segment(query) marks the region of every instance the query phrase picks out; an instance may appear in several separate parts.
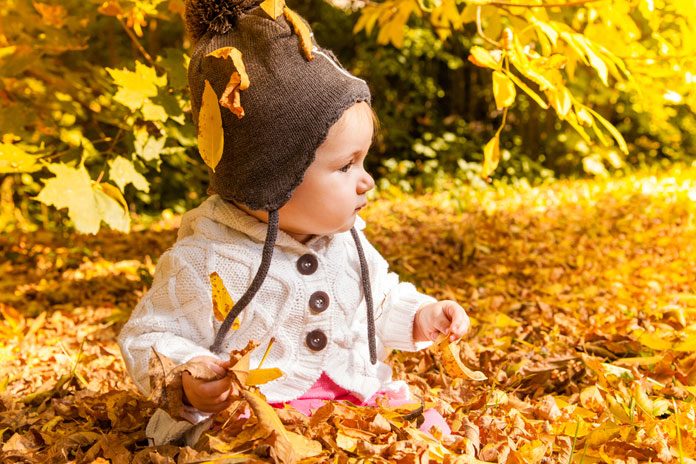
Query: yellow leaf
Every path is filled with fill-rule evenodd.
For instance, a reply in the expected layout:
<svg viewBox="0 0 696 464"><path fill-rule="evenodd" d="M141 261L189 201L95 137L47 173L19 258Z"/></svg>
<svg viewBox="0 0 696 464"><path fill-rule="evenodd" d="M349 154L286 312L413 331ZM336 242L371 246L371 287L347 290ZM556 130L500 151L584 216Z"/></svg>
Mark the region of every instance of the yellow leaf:
<svg viewBox="0 0 696 464"><path fill-rule="evenodd" d="M484 146L484 159L481 176L486 179L496 168L500 159L499 130L492 139Z"/></svg>
<svg viewBox="0 0 696 464"><path fill-rule="evenodd" d="M95 186L100 189L107 195L116 200L118 204L119 204L127 214L129 212L128 205L121 191L116 187L108 183L99 183Z"/></svg>
<svg viewBox="0 0 696 464"><path fill-rule="evenodd" d="M449 343L447 334L441 334L433 346L441 353L443 367L448 374L453 377L473 380L478 381L482 381L487 379L486 375L479 371L474 371L470 369L461 362L457 341Z"/></svg>
<svg viewBox="0 0 696 464"><path fill-rule="evenodd" d="M272 406L268 404L263 396L259 392L243 390L242 394L249 404L257 418L259 427L265 430L270 434L275 434L275 439L271 444L279 460L285 463L298 461L310 457L318 455L322 452L322 447L320 443L314 440L309 439L302 435L286 430L283 424Z"/></svg>
<svg viewBox="0 0 696 464"><path fill-rule="evenodd" d="M312 52L313 45L312 40L312 35L308 27L298 14L286 6L283 10L284 15L286 19L291 25L296 35L299 37L301 50L306 59L310 61L314 59Z"/></svg>
<svg viewBox="0 0 696 464"><path fill-rule="evenodd" d="M491 54L489 51L479 46L474 46L469 50L470 56L469 54L468 60L477 66L482 67L487 67L496 70L500 68L500 65Z"/></svg>
<svg viewBox="0 0 696 464"><path fill-rule="evenodd" d="M221 278L216 272L210 274L210 279L212 290L213 309L216 320L223 322L227 315L234 305L234 303ZM239 329L239 319L236 318L232 326L233 331Z"/></svg>
<svg viewBox="0 0 696 464"><path fill-rule="evenodd" d="M259 5L272 19L276 20L281 13L282 13L285 6L285 0L265 0Z"/></svg>
<svg viewBox="0 0 696 464"><path fill-rule="evenodd" d="M198 121L198 144L200 153L205 163L214 171L221 158L223 149L224 139L220 108L217 96L208 80L205 80L205 86Z"/></svg>
<svg viewBox="0 0 696 464"><path fill-rule="evenodd" d="M692 336L687 339L686 340L675 345L673 348L675 351L686 352L696 352L696 337Z"/></svg>
<svg viewBox="0 0 696 464"><path fill-rule="evenodd" d="M248 375L246 379L246 385L250 386L254 386L267 383L280 377L284 374L280 369L276 368L266 368L264 369L254 369L248 371Z"/></svg>
<svg viewBox="0 0 696 464"><path fill-rule="evenodd" d="M515 84L503 73L497 70L493 72L493 90L497 108L502 109L511 106L514 102L516 94Z"/></svg>
<svg viewBox="0 0 696 464"><path fill-rule="evenodd" d="M515 84L519 87L533 99L544 109L548 109L548 104L535 92L522 81L513 74L504 70L506 74L513 82Z"/></svg>
<svg viewBox="0 0 696 464"><path fill-rule="evenodd" d="M249 87L250 83L243 60L242 53L240 50L234 47L229 46L227 47L222 47L211 52L206 56L209 56L224 59L231 59L235 68L238 72L240 76L240 90L245 90Z"/></svg>

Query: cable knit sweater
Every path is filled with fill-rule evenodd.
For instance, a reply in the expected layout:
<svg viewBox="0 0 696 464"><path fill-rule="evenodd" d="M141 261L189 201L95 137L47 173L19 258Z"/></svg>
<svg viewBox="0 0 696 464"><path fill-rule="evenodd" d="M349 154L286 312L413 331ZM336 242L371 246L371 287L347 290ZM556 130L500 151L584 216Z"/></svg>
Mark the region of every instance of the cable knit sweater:
<svg viewBox="0 0 696 464"><path fill-rule="evenodd" d="M401 282L396 274L388 272L388 264L363 235L364 222L358 217L356 224L368 264L374 300L378 363L370 364L366 325L366 305L360 282L360 267L355 244L349 232L315 237L303 244L279 230L270 270L259 291L241 314L239 329L230 331L224 341L222 353L244 347L251 338L260 343L251 356L251 366L257 365L272 336L276 339L263 367L279 367L284 376L259 387L270 403L288 401L301 397L324 372L337 384L365 401L380 390L400 390L406 386L392 380L392 369L383 362L391 349L414 351L428 347L432 342L413 342L414 315L420 306L436 300L418 292L412 284ZM129 372L143 394L149 393L148 362L152 347L178 364L197 356L216 356L208 350L220 325L213 313L209 275L215 271L220 275L233 300L237 301L249 286L257 270L267 229L267 225L214 194L198 207L184 214L176 243L162 255L156 267L153 285L141 300L120 333L119 342ZM312 330L319 330L326 335L326 345L320 349L308 347L306 336ZM313 311L309 300L318 290L328 295L328 306L321 312ZM315 256L318 264L310 275L299 272L298 260L305 255Z"/></svg>

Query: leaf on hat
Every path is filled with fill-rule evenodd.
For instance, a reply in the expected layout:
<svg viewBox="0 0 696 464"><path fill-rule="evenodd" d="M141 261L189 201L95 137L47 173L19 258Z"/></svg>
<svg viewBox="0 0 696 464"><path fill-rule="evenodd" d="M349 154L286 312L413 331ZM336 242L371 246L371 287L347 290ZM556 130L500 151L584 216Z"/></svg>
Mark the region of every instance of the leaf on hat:
<svg viewBox="0 0 696 464"><path fill-rule="evenodd" d="M285 0L265 0L259 5L272 19L276 20L280 15L283 11L285 4Z"/></svg>
<svg viewBox="0 0 696 464"><path fill-rule="evenodd" d="M217 272L212 272L209 277L212 289L212 294L213 310L216 320L220 321L224 321L229 312L234 305L234 301L232 299L221 278ZM238 318L236 318L232 325L232 330L237 330L240 324Z"/></svg>
<svg viewBox="0 0 696 464"><path fill-rule="evenodd" d="M198 145L201 156L206 164L214 171L221 158L222 154L224 141L221 114L217 96L208 80L205 80L205 86L198 121L199 126L198 135Z"/></svg>
<svg viewBox="0 0 696 464"><path fill-rule="evenodd" d="M291 24L295 34L299 36L301 49L306 59L310 61L314 59L312 52L313 45L311 32L306 24L297 13L286 6L283 10L284 15L287 21Z"/></svg>
<svg viewBox="0 0 696 464"><path fill-rule="evenodd" d="M227 108L239 118L242 118L245 114L244 108L241 105L241 96L240 94L242 77L235 71L230 77L230 79L219 101L220 105Z"/></svg>
<svg viewBox="0 0 696 464"><path fill-rule="evenodd" d="M447 334L441 334L434 346L437 350L441 352L441 358L444 369L452 377L467 379L478 381L482 381L487 379L486 375L480 371L473 371L461 362L457 341L449 343Z"/></svg>
<svg viewBox="0 0 696 464"><path fill-rule="evenodd" d="M236 71L233 72L228 83L219 100L220 105L227 108L239 118L243 117L245 113L241 103L240 91L246 90L249 86L250 82L242 57L241 51L234 47L222 47L206 55L224 59L232 59Z"/></svg>

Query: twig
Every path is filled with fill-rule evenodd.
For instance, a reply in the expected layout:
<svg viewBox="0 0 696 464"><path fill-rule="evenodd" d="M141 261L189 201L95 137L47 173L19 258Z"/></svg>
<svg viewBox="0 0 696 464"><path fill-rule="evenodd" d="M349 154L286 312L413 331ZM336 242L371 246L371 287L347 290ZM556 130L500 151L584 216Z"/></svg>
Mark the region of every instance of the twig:
<svg viewBox="0 0 696 464"><path fill-rule="evenodd" d="M477 6L476 14L476 18L477 32L484 40L498 48L501 48L501 45L496 41L488 37L484 34L482 26L481 13L481 6Z"/></svg>
<svg viewBox="0 0 696 464"><path fill-rule="evenodd" d="M154 67L156 65L153 59L150 54L146 51L138 39L130 29L126 25L121 18L117 18L118 22L123 28L126 32L136 47L144 57L149 64Z"/></svg>

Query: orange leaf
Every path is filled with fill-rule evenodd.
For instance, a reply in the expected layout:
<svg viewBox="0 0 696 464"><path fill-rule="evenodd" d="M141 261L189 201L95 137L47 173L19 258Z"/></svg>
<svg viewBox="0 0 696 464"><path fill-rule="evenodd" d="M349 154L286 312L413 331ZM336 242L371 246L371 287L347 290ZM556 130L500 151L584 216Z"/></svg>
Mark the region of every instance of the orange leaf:
<svg viewBox="0 0 696 464"><path fill-rule="evenodd" d="M441 352L443 367L448 374L453 377L473 380L478 381L482 381L487 379L486 375L479 371L474 371L470 369L461 362L457 341L449 343L447 334L441 334L434 346Z"/></svg>
<svg viewBox="0 0 696 464"><path fill-rule="evenodd" d="M242 118L245 114L244 108L241 105L241 97L240 93L241 87L241 76L235 71L230 77L230 79L219 101L220 105L227 108L239 118Z"/></svg>
<svg viewBox="0 0 696 464"><path fill-rule="evenodd" d="M236 70L232 74L228 83L219 100L220 105L227 108L239 118L243 117L245 113L241 103L241 98L240 91L246 90L250 86L250 81L243 60L241 51L234 47L222 47L211 52L206 56L210 56L223 59L231 59Z"/></svg>
<svg viewBox="0 0 696 464"><path fill-rule="evenodd" d="M304 22L299 15L286 6L283 11L285 18L291 25L295 33L299 37L301 49L306 59L310 61L314 59L312 52L313 45L312 40L312 34L308 27Z"/></svg>
<svg viewBox="0 0 696 464"><path fill-rule="evenodd" d="M259 5L263 11L265 11L272 19L276 20L281 13L285 5L285 0L265 0Z"/></svg>

